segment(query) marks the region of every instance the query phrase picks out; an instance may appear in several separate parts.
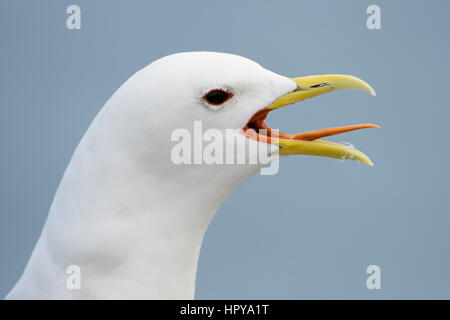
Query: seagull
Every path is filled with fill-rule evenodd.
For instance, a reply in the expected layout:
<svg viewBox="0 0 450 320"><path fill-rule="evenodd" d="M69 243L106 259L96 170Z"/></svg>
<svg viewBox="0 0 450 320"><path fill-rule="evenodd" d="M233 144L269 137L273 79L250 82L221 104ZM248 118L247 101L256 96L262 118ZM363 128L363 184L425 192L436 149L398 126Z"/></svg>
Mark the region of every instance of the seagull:
<svg viewBox="0 0 450 320"><path fill-rule="evenodd" d="M321 139L338 133L379 126L368 124L330 128L293 134L288 134L269 128L265 121L270 112L306 99L341 89L357 89L376 95L370 85L356 77L345 75L324 75L289 78L271 72L252 60L234 54L213 52L183 52L160 58L134 74L112 95L90 125L73 154L55 195L43 230L21 277L6 298L11 299L193 299L198 259L203 238L208 225L221 204L232 192L276 158L292 155L311 155L342 159L353 159L369 165L374 165L367 156L355 148ZM230 129L235 141L268 147L266 155L255 163L212 164L208 163L178 164L171 159L174 146L173 133L180 128L192 133L199 120L203 130L212 129L222 133ZM236 153L248 152L237 146ZM69 285L76 280L77 286Z"/></svg>

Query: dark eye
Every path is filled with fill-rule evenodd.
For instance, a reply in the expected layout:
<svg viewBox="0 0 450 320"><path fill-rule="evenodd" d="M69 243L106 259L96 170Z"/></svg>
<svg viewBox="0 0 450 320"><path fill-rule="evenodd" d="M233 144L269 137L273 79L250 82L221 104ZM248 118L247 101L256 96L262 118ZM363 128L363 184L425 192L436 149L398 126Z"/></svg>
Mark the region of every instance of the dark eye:
<svg viewBox="0 0 450 320"><path fill-rule="evenodd" d="M233 94L229 92L219 89L216 89L209 91L203 98L206 102L212 105L218 106L221 105L227 101L232 98Z"/></svg>

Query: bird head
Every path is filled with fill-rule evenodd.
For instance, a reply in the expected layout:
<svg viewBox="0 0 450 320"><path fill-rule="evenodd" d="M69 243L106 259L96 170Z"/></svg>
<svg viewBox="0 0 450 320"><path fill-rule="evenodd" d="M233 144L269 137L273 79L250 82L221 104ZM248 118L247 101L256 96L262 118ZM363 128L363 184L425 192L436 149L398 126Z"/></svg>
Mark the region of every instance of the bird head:
<svg viewBox="0 0 450 320"><path fill-rule="evenodd" d="M354 89L366 91L375 96L374 90L365 82L355 77L346 75L325 75L301 77L292 79L279 75L264 68L254 61L237 55L211 52L189 52L174 54L157 60L131 77L115 95L129 100L122 104L128 109L126 117L133 116L137 117L134 122L141 123L146 129L152 131L146 137L163 134L167 140L176 129L185 129L190 132L194 133L194 123L200 120L203 133L209 129L217 130L225 134L225 130L233 130L235 141L268 145L268 156L275 154L286 155L296 154L321 156L342 159L355 159L372 166L372 162L367 156L353 147L323 140L320 138L358 129L376 127L376 125L367 124L330 128L293 134L286 134L270 128L265 123L266 117L273 111L300 101L330 92L343 89ZM231 147L226 141L223 145L225 151ZM162 124L165 129L156 131Z"/></svg>
<svg viewBox="0 0 450 320"><path fill-rule="evenodd" d="M210 167L199 174L192 174L197 180L199 176L219 172L201 161L198 164L194 158L196 140L201 139L200 145L206 145L204 133L210 130L221 133L225 139L214 152L222 155L224 164L229 164L225 154L232 149L235 159L231 164L239 163L236 159L244 152L246 157L252 152L258 152L258 148L250 148L251 145L265 146L266 153L258 158L258 165L246 165L242 168L252 168L247 177L255 173L255 167L259 168L280 155L308 155L357 160L372 166L370 159L360 151L347 145L322 140L323 137L358 129L376 127L376 125L368 124L330 128L293 134L282 133L267 126L265 120L270 113L288 105L326 93L343 89L354 89L366 91L375 96L374 90L365 82L353 76L341 75L330 75L308 76L291 79L277 74L264 68L254 61L237 55L212 52L189 52L170 55L155 61L132 76L111 98L98 118L108 118L108 126L116 132L114 140L121 141L134 157L152 164L159 160L158 168L162 171L164 166L173 171L174 132L181 130L190 134L188 156L197 167ZM232 175L225 173L223 166L218 166L224 179L234 180L231 175L240 176L243 170L234 170ZM200 137L196 131L195 122L201 124ZM125 121L134 125L124 125ZM110 133L108 139L112 139Z"/></svg>

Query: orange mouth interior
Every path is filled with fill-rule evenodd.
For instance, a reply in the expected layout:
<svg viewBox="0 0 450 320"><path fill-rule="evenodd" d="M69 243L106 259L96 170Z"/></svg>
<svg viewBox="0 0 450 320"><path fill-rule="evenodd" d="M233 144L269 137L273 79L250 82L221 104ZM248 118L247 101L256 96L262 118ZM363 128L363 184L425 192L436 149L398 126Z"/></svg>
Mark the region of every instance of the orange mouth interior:
<svg viewBox="0 0 450 320"><path fill-rule="evenodd" d="M379 125L369 124L361 124L348 126L334 127L304 132L300 132L295 135L286 134L269 128L265 122L265 120L270 110L265 107L254 114L243 128L243 133L249 138L262 142L269 143L267 144L275 143L279 139L294 139L298 140L311 141L325 137L356 130L367 128L379 128Z"/></svg>

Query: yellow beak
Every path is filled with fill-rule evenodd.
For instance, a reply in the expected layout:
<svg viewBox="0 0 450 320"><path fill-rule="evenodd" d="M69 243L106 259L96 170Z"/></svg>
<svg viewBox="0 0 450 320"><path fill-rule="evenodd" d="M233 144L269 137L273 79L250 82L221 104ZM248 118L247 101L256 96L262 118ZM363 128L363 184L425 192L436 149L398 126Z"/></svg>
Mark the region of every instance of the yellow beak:
<svg viewBox="0 0 450 320"><path fill-rule="evenodd" d="M337 143L321 140L319 138L362 128L379 127L371 124L360 125L325 129L294 135L280 134L278 137L272 138L272 143L278 143L280 147L279 154L296 154L313 155L341 159L349 159L358 160L373 167L372 161L363 153L352 147ZM309 76L291 79L296 83L298 88L294 91L279 98L269 105L266 109L270 111L304 100L326 93L343 89L355 89L365 91L375 96L375 92L371 86L362 80L353 76L343 75L319 75L317 76Z"/></svg>

